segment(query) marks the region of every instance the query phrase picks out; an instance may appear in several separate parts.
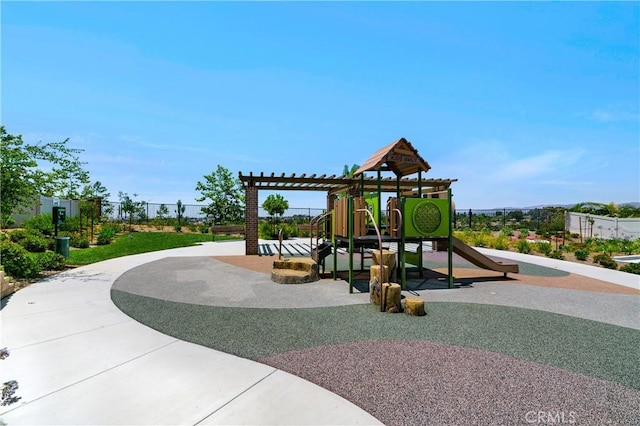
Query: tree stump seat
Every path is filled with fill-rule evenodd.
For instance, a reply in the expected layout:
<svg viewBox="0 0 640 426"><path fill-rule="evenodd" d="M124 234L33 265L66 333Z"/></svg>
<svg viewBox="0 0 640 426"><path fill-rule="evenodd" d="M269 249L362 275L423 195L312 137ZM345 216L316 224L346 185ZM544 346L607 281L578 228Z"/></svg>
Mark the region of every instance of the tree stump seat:
<svg viewBox="0 0 640 426"><path fill-rule="evenodd" d="M417 316L422 316L426 315L424 307L424 300L418 297L406 297L405 300L405 311L408 315Z"/></svg>

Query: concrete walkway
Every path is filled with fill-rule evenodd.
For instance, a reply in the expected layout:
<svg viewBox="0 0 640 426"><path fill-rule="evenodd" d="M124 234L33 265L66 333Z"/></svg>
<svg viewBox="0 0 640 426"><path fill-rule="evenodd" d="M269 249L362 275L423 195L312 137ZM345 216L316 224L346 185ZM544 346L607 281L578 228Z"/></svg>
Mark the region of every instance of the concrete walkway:
<svg viewBox="0 0 640 426"><path fill-rule="evenodd" d="M8 425L21 424L205 424L381 424L376 419L348 401L307 381L271 367L166 336L133 320L115 307L110 298L111 287L120 276L136 267L169 258L244 254L244 241L207 243L199 246L118 258L66 272L19 291L6 301L0 315L2 329L0 348L7 346L12 354L0 363L0 381L16 380L20 386L16 394L21 401L0 408L0 420ZM514 259L585 275L639 289L639 276L532 256ZM501 304L514 303L484 283L486 301ZM349 295L345 285L344 298L353 297L354 303L365 303L368 295ZM504 258L522 254L481 250L486 253ZM439 298L460 297L464 292L437 292ZM221 281L242 277L218 276ZM477 298L477 294L465 291L467 297ZM325 294L326 300L334 300L334 294Z"/></svg>
<svg viewBox="0 0 640 426"><path fill-rule="evenodd" d="M637 275L609 269L597 267L589 265L549 258L540 256L530 255L514 252L483 248L475 248L480 252L486 255L528 263L532 263L549 268L561 270L567 272L586 276L608 282L640 290L640 275Z"/></svg>
<svg viewBox="0 0 640 426"><path fill-rule="evenodd" d="M159 333L131 319L114 306L110 298L111 285L122 273L136 266L166 257L244 254L244 242L206 243L199 246L118 258L69 271L19 291L9 298L0 313L2 328L0 347L7 347L12 354L1 363L0 381L16 380L20 386L15 395L22 398L16 403L0 408L0 420L8 425L27 424L189 425L246 424L381 424L375 418L343 398L300 378L268 366L186 342Z"/></svg>

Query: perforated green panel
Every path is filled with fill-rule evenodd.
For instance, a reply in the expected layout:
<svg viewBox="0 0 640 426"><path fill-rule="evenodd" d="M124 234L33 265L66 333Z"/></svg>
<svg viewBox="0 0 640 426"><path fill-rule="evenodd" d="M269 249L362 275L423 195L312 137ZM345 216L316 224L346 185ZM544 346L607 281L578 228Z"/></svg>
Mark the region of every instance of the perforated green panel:
<svg viewBox="0 0 640 426"><path fill-rule="evenodd" d="M405 198L404 211L404 217L406 218L404 224L405 237L446 237L449 233L449 219L450 215L449 208L449 200L445 199Z"/></svg>
<svg viewBox="0 0 640 426"><path fill-rule="evenodd" d="M412 217L414 226L421 234L431 234L436 231L441 224L442 218L439 208L432 203L428 202L424 202L417 205L414 210Z"/></svg>

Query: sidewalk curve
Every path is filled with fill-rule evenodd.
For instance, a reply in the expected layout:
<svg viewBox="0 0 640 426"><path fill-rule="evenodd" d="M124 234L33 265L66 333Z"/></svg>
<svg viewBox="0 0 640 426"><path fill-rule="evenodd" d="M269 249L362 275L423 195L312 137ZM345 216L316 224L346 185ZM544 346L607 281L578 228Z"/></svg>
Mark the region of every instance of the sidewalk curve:
<svg viewBox="0 0 640 426"><path fill-rule="evenodd" d="M12 354L2 362L0 381L16 380L20 386L15 395L21 398L18 402L0 408L0 420L8 425L27 424L145 424L203 424L381 424L378 420L350 402L312 383L272 367L169 337L135 321L117 309L110 299L111 286L120 275L133 267L167 257L244 254L244 241L207 243L197 246L118 258L67 271L21 290L4 301L0 316L2 329L0 347L7 347Z"/></svg>

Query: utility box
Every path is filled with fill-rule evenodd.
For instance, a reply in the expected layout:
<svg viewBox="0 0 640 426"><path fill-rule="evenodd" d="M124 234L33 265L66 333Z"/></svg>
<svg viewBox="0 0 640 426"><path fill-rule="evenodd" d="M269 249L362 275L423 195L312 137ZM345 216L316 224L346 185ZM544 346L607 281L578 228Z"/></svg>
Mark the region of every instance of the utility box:
<svg viewBox="0 0 640 426"><path fill-rule="evenodd" d="M56 225L62 224L66 219L66 209L67 208L63 207L54 206L53 208L52 215L53 224Z"/></svg>

